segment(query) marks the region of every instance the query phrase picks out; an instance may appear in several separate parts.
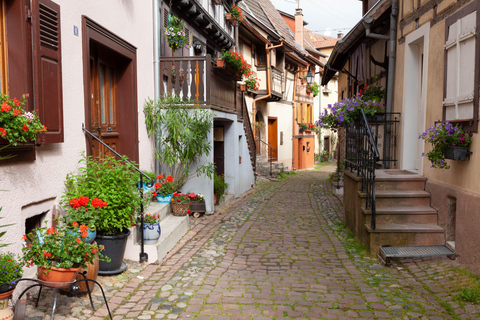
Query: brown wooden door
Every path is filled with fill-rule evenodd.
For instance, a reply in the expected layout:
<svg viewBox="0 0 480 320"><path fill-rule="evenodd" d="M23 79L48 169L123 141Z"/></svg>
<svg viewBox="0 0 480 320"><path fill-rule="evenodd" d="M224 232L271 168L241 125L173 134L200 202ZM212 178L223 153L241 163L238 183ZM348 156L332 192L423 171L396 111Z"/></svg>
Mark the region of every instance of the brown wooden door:
<svg viewBox="0 0 480 320"><path fill-rule="evenodd" d="M225 174L224 173L224 157L225 159L224 152L224 142L222 141L214 141L214 156L215 170L218 176Z"/></svg>
<svg viewBox="0 0 480 320"><path fill-rule="evenodd" d="M278 146L277 137L278 133L277 120L276 118L269 118L268 121L268 142L267 142L270 146L274 148L274 150L270 148L267 149L271 149L270 152L271 152L270 161L276 161L278 158Z"/></svg>
<svg viewBox="0 0 480 320"><path fill-rule="evenodd" d="M115 61L106 50L93 45L90 61L90 83L91 99L90 103L91 111L90 128L92 128L97 137L114 150L118 152L118 144L120 135L117 114L117 75ZM109 150L95 140L92 144L92 155L97 156L109 153Z"/></svg>

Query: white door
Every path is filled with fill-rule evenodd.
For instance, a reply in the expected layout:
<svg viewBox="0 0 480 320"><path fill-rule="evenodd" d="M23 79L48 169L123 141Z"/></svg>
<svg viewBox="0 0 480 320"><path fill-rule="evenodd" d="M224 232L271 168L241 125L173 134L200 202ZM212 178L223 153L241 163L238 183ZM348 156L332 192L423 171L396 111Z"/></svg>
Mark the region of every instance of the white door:
<svg viewBox="0 0 480 320"><path fill-rule="evenodd" d="M421 43L418 46L417 51L418 73L417 78L418 83L417 106L419 106L417 110L417 132L419 136L423 132L425 128L424 121L424 110L423 106L425 105L425 93L423 89L424 81L423 73L424 65L424 53L423 48L425 44ZM424 148L424 139L417 139L416 148L416 152L415 159L416 157L415 165L414 169L418 171L421 170L422 164L422 155Z"/></svg>

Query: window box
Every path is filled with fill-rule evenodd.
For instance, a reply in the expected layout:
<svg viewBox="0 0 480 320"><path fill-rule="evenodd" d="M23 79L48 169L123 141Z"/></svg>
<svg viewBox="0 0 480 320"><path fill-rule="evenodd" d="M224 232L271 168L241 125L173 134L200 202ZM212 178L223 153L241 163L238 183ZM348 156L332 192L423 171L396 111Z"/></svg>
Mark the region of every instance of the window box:
<svg viewBox="0 0 480 320"><path fill-rule="evenodd" d="M446 159L457 160L465 160L467 155L469 155L473 153L469 151L468 152L468 147L454 146L449 146L451 147L446 147L444 150L444 155Z"/></svg>

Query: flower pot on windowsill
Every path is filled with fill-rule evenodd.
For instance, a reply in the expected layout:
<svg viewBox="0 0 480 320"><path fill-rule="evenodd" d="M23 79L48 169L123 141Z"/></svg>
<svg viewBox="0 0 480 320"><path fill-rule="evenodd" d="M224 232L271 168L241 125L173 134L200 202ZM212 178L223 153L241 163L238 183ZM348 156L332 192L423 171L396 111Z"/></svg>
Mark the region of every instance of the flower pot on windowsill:
<svg viewBox="0 0 480 320"><path fill-rule="evenodd" d="M444 150L444 155L446 159L457 160L465 160L467 155L471 155L469 154L473 153L468 151L468 147L456 146L449 146L451 147L446 147Z"/></svg>
<svg viewBox="0 0 480 320"><path fill-rule="evenodd" d="M237 23L235 19L231 13L226 13L226 20L230 22L231 24L236 25Z"/></svg>
<svg viewBox="0 0 480 320"><path fill-rule="evenodd" d="M218 59L216 60L217 66L217 67L222 68L225 66L225 60L223 59Z"/></svg>

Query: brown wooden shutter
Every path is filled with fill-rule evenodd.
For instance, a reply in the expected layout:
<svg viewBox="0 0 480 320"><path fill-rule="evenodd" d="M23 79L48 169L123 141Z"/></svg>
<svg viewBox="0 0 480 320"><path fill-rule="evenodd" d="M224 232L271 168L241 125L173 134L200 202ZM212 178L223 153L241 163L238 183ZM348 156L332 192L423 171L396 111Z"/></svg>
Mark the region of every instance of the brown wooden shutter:
<svg viewBox="0 0 480 320"><path fill-rule="evenodd" d="M34 65L34 95L35 107L42 122L47 128L47 132L41 135L38 139L40 143L64 142L63 115L62 82L61 53L60 7L60 6L49 0L33 0L32 22Z"/></svg>

